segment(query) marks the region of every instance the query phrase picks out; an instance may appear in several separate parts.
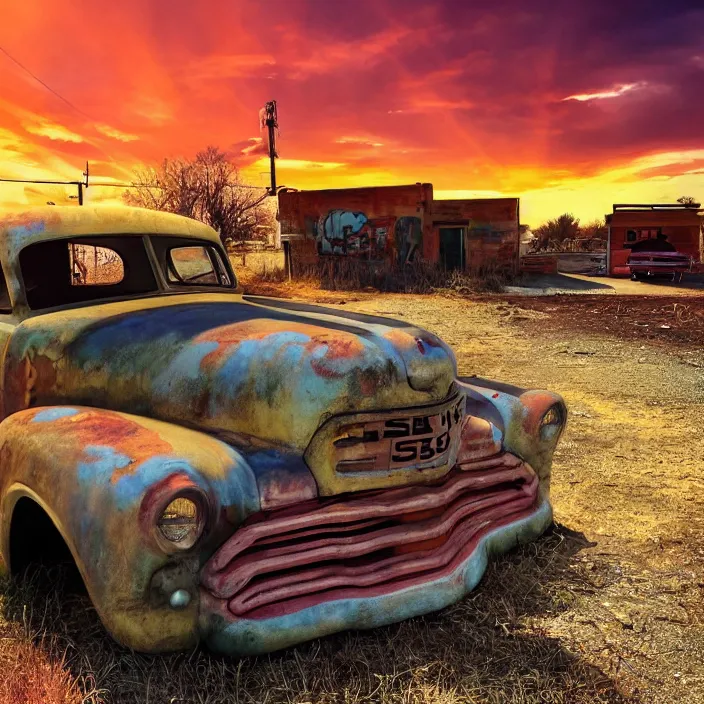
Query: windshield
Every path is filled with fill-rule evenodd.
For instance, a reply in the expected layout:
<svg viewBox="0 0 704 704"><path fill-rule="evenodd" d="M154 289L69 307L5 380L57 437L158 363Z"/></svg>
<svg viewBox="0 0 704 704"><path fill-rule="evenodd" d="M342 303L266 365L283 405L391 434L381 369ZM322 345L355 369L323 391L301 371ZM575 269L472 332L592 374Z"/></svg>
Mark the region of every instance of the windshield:
<svg viewBox="0 0 704 704"><path fill-rule="evenodd" d="M219 246L207 241L177 237L148 237L131 235L113 236L89 236L67 239L48 240L27 246L20 252L19 259L28 305L33 310L78 303L133 296L155 294L187 288L192 291L199 288L232 290L237 282ZM155 267L159 268L168 287L160 285L155 273ZM152 262L146 241L151 243L157 261Z"/></svg>

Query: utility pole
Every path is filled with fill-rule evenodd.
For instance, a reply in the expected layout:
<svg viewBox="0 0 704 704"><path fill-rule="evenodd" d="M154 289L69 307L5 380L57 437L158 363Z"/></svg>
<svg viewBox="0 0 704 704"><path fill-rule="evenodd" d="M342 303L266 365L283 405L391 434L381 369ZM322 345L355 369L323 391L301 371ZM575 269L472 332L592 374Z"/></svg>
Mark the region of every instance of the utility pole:
<svg viewBox="0 0 704 704"><path fill-rule="evenodd" d="M79 205L82 206L83 204L83 190L84 186L87 190L89 183L89 164L86 160L86 168L82 175L84 176L84 182L77 182L78 192L78 197Z"/></svg>
<svg viewBox="0 0 704 704"><path fill-rule="evenodd" d="M268 147L270 162L270 176L271 180L269 192L269 196L275 196L277 192L275 163L275 159L279 157L276 151L276 131L278 127L277 110L276 101L272 100L265 104L264 111L263 122L267 129L268 141Z"/></svg>
<svg viewBox="0 0 704 704"><path fill-rule="evenodd" d="M9 178L0 178L0 183L20 183L31 184L54 185L75 185L78 190L78 196L69 196L70 199L74 199L77 197L79 205L83 205L83 189L88 188L89 182L89 165L86 161L86 169L83 173L84 181L66 181L44 180L15 179ZM129 183L124 185L129 188ZM103 185L114 185L112 184L100 184ZM49 204L55 204L53 202Z"/></svg>

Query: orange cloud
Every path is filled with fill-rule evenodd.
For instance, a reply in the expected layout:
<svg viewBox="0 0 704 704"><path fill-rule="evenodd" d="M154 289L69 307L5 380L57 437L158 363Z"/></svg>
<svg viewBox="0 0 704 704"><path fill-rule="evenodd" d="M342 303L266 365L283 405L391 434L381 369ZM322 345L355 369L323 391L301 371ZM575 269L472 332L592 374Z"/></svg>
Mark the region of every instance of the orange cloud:
<svg viewBox="0 0 704 704"><path fill-rule="evenodd" d="M273 97L279 105L278 182L303 189L432 181L437 192L521 195L521 213L531 225L570 208L584 220L609 211L613 202L628 200L668 200L686 194L704 197L701 157L691 155L704 148L700 119L704 98L696 88L704 79L700 29L703 11L650 7L635 14L613 2L598 11L576 2L557 18L546 0L505 0L480 6L451 0L358 0L351 2L280 0L203 4L96 0L82 7L80 21L60 4L26 0L3 7L3 46L25 69L0 53L0 176L76 180L89 159L94 180L129 180L133 168L169 157L190 156L211 143L233 153L244 174L260 187L268 184L266 146L259 133L258 110ZM44 189L0 186L0 203L42 201ZM119 189L89 188L89 198L119 199ZM642 37L642 41L614 41L615 36Z"/></svg>
<svg viewBox="0 0 704 704"><path fill-rule="evenodd" d="M341 137L335 140L336 144L355 145L378 148L384 146L384 143L379 141L374 138L360 137L351 137Z"/></svg>
<svg viewBox="0 0 704 704"><path fill-rule="evenodd" d="M121 131L108 125L96 124L95 129L102 134L116 140L124 142L129 142L138 140L139 136Z"/></svg>
<svg viewBox="0 0 704 704"><path fill-rule="evenodd" d="M188 67L187 76L189 82L194 83L243 77L264 67L276 66L276 61L271 55L263 54L216 54L194 60Z"/></svg>
<svg viewBox="0 0 704 704"><path fill-rule="evenodd" d="M240 146L239 152L241 155L249 157L268 154L268 146L261 137L251 137L246 142L234 145L236 150Z"/></svg>
<svg viewBox="0 0 704 704"><path fill-rule="evenodd" d="M38 123L34 124L30 123L23 126L27 132L54 140L78 143L84 141L82 137L64 126L46 119L41 119Z"/></svg>
<svg viewBox="0 0 704 704"><path fill-rule="evenodd" d="M633 83L621 85L612 89L608 90L572 95L561 99L565 101L573 100L581 102L586 102L592 100L600 100L620 97L626 93L643 88L647 85L644 81L640 83Z"/></svg>

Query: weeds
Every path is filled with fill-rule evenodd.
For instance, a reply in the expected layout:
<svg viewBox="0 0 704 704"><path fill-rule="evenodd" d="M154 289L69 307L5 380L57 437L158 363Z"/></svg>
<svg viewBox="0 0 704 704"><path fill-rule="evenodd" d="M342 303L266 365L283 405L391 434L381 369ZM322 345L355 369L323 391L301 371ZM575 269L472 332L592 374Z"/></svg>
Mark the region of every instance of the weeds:
<svg viewBox="0 0 704 704"><path fill-rule="evenodd" d="M446 270L439 265L420 260L403 265L388 261L370 261L339 257L322 257L311 263L303 263L293 258L291 275L293 280L318 289L333 291L354 291L369 290L393 293L443 293L465 295L476 293L501 293L505 286L515 282L515 275L497 260L488 260L482 265L470 271ZM247 288L264 284L277 284L286 282L289 278L281 252L239 252L230 256L240 282Z"/></svg>
<svg viewBox="0 0 704 704"><path fill-rule="evenodd" d="M85 611L86 605L81 597L78 601L63 601L65 569L56 567L49 570L38 570L21 581L12 582L7 579L0 580L0 704L101 704L104 700L101 692L96 688L93 674L82 672L82 668L72 668L69 653L72 649L71 638L66 638L60 626L62 614L70 603Z"/></svg>
<svg viewBox="0 0 704 704"><path fill-rule="evenodd" d="M528 626L532 616L563 611L582 583L572 565L574 556L585 544L582 538L560 528L539 541L491 563L481 586L464 601L439 613L367 632L342 633L268 656L238 660L219 657L202 650L157 657L134 653L120 647L106 635L87 597L64 596L58 588L44 593L34 584L5 584L3 611L14 634L2 641L5 661L15 662L14 669L0 671L7 681L0 688L2 704L130 702L218 703L315 703L452 704L479 702L506 704L609 702L623 701L609 678L563 648L558 640ZM19 688L18 678L45 677L55 695L40 694L33 700L34 690Z"/></svg>
<svg viewBox="0 0 704 704"><path fill-rule="evenodd" d="M488 292L500 292L513 278L512 273L495 261L490 261L468 273L460 271L447 271L439 265L420 260L402 265L391 262L371 262L339 257L321 258L311 264L293 263L292 274L295 279L317 284L323 289L335 291L350 291L370 289L382 292L405 293L431 293L441 291L463 293Z"/></svg>

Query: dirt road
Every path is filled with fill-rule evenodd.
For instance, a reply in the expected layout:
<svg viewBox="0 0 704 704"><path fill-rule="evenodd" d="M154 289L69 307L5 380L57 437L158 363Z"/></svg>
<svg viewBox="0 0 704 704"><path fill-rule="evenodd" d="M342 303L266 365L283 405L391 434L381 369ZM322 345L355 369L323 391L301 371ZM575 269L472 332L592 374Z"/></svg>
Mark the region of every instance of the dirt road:
<svg viewBox="0 0 704 704"><path fill-rule="evenodd" d="M626 295L656 297L660 296L699 297L704 296L704 278L700 275L688 275L680 284L664 279L649 280L645 282L633 281L629 278L619 278L600 276L590 276L575 274L529 275L521 286L509 287L511 291L520 292L524 295L541 295L547 293Z"/></svg>

